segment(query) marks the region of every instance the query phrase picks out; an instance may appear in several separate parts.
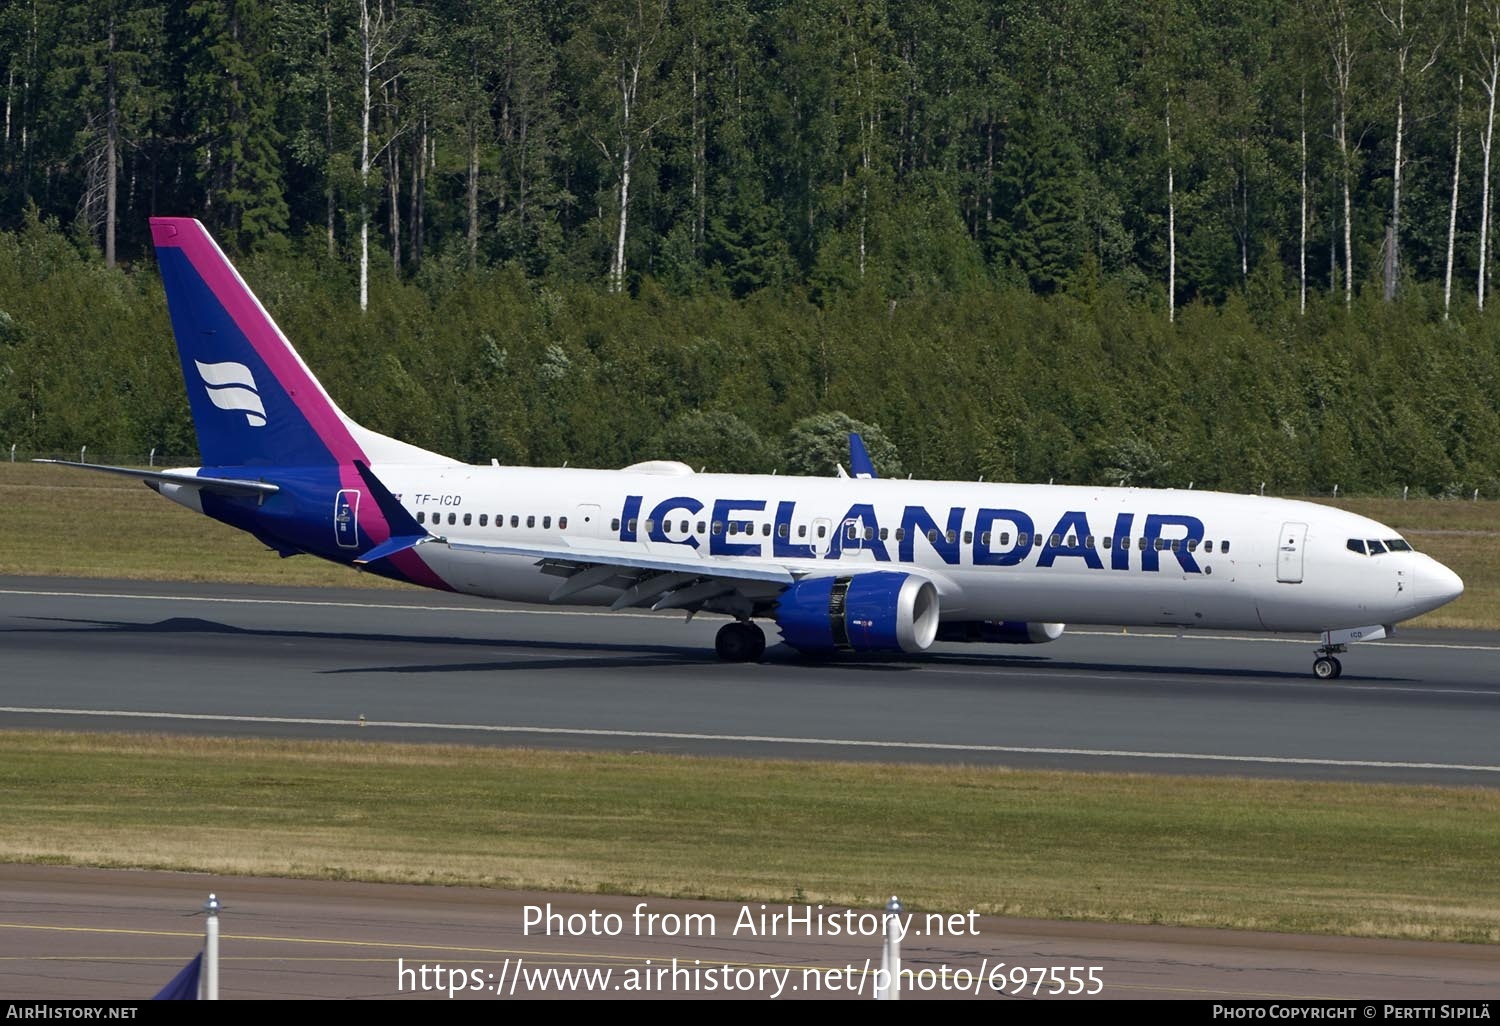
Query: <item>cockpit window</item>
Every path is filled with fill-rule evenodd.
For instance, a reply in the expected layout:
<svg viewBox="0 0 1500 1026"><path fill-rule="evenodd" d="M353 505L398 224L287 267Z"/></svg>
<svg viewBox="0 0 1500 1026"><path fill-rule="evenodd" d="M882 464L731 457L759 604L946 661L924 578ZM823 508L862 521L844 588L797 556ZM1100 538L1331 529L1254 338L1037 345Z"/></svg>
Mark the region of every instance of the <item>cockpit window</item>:
<svg viewBox="0 0 1500 1026"><path fill-rule="evenodd" d="M1345 543L1348 550L1362 555L1366 554L1366 545L1363 539L1350 539Z"/></svg>
<svg viewBox="0 0 1500 1026"><path fill-rule="evenodd" d="M1387 550L1384 544L1377 540L1367 540L1370 555L1384 554Z"/></svg>
<svg viewBox="0 0 1500 1026"><path fill-rule="evenodd" d="M1389 550L1393 552L1402 551L1414 551L1411 545L1402 539L1386 539L1385 543Z"/></svg>

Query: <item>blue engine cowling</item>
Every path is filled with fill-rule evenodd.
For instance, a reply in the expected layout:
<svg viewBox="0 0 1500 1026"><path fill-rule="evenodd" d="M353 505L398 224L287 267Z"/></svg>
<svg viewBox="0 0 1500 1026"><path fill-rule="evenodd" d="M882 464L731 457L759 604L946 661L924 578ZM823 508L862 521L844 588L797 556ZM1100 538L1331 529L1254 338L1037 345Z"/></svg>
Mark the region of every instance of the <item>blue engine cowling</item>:
<svg viewBox="0 0 1500 1026"><path fill-rule="evenodd" d="M1061 623L1049 623L1006 621L953 621L941 623L937 633L937 640L948 642L1013 644L1034 644L1054 641L1064 633L1065 625Z"/></svg>
<svg viewBox="0 0 1500 1026"><path fill-rule="evenodd" d="M903 573L880 571L860 575L806 579L788 588L779 598L773 615L786 644L804 653L899 651L913 653L926 650L933 643L938 631L939 605L937 589L930 580Z"/></svg>

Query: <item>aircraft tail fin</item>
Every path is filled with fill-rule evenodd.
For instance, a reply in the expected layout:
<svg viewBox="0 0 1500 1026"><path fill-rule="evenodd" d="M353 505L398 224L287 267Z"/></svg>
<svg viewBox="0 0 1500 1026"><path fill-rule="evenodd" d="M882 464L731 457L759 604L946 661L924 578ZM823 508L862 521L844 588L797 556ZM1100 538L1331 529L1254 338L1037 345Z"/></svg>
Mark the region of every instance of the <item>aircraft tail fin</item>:
<svg viewBox="0 0 1500 1026"><path fill-rule="evenodd" d="M150 223L204 466L306 466L346 464L357 458L376 463L451 463L455 461L362 428L336 406L203 225L195 219L156 217Z"/></svg>
<svg viewBox="0 0 1500 1026"><path fill-rule="evenodd" d="M854 477L859 478L873 478L877 476L861 435L855 432L849 432L850 446L850 468Z"/></svg>

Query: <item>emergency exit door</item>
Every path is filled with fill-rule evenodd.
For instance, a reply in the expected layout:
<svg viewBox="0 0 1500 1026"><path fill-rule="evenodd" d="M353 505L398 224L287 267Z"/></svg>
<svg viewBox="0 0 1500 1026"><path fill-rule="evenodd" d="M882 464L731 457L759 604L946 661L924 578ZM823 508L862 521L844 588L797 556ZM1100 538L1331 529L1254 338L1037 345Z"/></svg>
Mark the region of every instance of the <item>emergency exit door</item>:
<svg viewBox="0 0 1500 1026"><path fill-rule="evenodd" d="M1277 581L1283 583L1301 583L1303 579L1303 570L1306 523L1283 523L1278 541L1277 564Z"/></svg>

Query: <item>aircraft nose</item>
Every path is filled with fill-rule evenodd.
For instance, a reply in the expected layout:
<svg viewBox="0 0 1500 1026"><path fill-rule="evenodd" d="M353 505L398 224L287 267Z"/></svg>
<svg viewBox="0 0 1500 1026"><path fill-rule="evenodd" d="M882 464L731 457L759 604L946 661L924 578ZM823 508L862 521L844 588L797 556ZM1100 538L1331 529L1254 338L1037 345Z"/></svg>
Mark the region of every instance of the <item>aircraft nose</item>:
<svg viewBox="0 0 1500 1026"><path fill-rule="evenodd" d="M1433 609L1456 599L1465 591L1463 581L1456 573L1444 565L1428 557L1423 562L1417 571L1416 592L1424 604L1430 604Z"/></svg>

